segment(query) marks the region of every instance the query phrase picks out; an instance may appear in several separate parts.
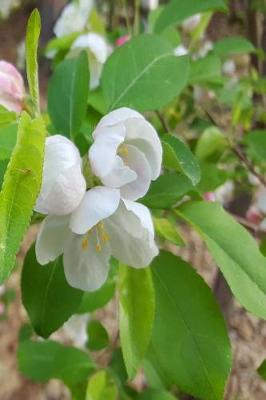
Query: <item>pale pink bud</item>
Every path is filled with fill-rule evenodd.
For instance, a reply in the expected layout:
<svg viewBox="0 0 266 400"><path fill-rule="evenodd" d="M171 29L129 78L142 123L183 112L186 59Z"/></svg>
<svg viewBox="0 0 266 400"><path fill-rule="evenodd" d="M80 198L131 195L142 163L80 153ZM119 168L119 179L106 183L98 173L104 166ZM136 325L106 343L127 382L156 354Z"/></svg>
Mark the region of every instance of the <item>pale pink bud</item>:
<svg viewBox="0 0 266 400"><path fill-rule="evenodd" d="M128 41L130 40L130 35L126 34L127 35L124 35L120 37L116 40L116 46L118 46L118 47L123 45L124 44Z"/></svg>
<svg viewBox="0 0 266 400"><path fill-rule="evenodd" d="M207 192L203 194L204 201L205 200L209 202L215 202L216 200L215 193L213 192Z"/></svg>
<svg viewBox="0 0 266 400"><path fill-rule="evenodd" d="M5 61L0 60L0 104L6 108L10 111L21 112L23 106L23 102L25 94L23 79L21 75L15 67L11 64Z"/></svg>
<svg viewBox="0 0 266 400"><path fill-rule="evenodd" d="M263 218L262 214L259 211L255 206L251 206L247 212L246 215L247 222L248 221L254 224L260 224Z"/></svg>

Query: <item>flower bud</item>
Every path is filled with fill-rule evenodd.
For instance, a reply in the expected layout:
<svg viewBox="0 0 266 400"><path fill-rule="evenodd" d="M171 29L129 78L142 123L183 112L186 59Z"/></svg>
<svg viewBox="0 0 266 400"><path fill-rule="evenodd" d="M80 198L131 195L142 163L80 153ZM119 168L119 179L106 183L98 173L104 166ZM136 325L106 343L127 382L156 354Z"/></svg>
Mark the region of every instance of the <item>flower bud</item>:
<svg viewBox="0 0 266 400"><path fill-rule="evenodd" d="M15 67L11 64L7 62L2 60L0 63L0 104L6 108L10 111L21 112L23 106L23 102L25 94L23 79L21 75Z"/></svg>

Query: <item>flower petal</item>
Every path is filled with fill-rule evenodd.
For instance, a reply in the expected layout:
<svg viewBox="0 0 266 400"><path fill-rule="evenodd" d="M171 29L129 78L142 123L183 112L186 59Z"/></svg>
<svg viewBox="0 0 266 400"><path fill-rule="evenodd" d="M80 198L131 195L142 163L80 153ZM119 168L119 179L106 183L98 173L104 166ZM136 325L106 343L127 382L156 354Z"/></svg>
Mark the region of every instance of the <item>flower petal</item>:
<svg viewBox="0 0 266 400"><path fill-rule="evenodd" d="M70 233L68 226L69 222L69 216L49 216L44 219L41 225L39 230L36 242L36 246L35 248L37 261L42 265L44 265L50 262L55 260L58 256L62 254L66 240Z"/></svg>
<svg viewBox="0 0 266 400"><path fill-rule="evenodd" d="M136 111L126 107L122 107L122 108L117 109L109 113L101 119L95 130L93 134L94 139L98 138L97 137L97 136L101 136L101 133L100 128L110 126L112 126L123 123L129 118L136 118L144 120L144 118L141 114Z"/></svg>
<svg viewBox="0 0 266 400"><path fill-rule="evenodd" d="M99 130L100 134L99 135L90 148L89 153L89 158L92 169L95 175L101 178L109 174L113 167L116 161L117 153L119 145L124 142L125 134L125 129L123 125L118 125L114 127L104 127L103 129Z"/></svg>
<svg viewBox="0 0 266 400"><path fill-rule="evenodd" d="M85 193L86 187L86 183L81 170L81 159L78 151L74 144L69 140L67 138L60 135L57 135L46 138L44 166L42 186L41 191L36 203L35 210L43 214L58 215L65 215L71 213L79 204Z"/></svg>
<svg viewBox="0 0 266 400"><path fill-rule="evenodd" d="M151 170L149 164L144 155L138 148L132 145L127 145L126 147L128 152L124 159L125 164L132 170L135 171L137 178L133 181L125 185L120 188L122 197L131 200L136 200L144 196L147 192L149 188L151 180Z"/></svg>
<svg viewBox="0 0 266 400"><path fill-rule="evenodd" d="M119 188L127 184L136 180L137 178L137 173L132 170L129 166L125 165L123 160L118 156L116 156L116 159L112 169L108 175L102 177L101 180L103 184L109 187L115 188Z"/></svg>
<svg viewBox="0 0 266 400"><path fill-rule="evenodd" d="M128 210L122 202L119 207L119 208L115 214L106 220L105 225L109 237L112 255L121 262L136 268L142 268L148 266L152 260L158 253L158 249L155 243L153 236L147 228L144 225L150 225L146 222L143 226L142 222L145 220L142 215L142 220L133 212ZM138 209L138 214L141 214Z"/></svg>
<svg viewBox="0 0 266 400"><path fill-rule="evenodd" d="M133 118L126 121L126 136L125 143L131 144L135 146L144 153L145 156L150 165L151 171L152 172L151 179L153 180L157 179L161 171L162 157L162 146L160 140L156 131L150 123L144 119L136 118L138 119Z"/></svg>
<svg viewBox="0 0 266 400"><path fill-rule="evenodd" d="M84 234L94 227L99 222L113 214L117 209L119 205L120 197L120 191L116 189L113 189L105 187L95 187L87 191L81 203L77 209L73 212L70 218L70 226L71 230L77 234Z"/></svg>
<svg viewBox="0 0 266 400"><path fill-rule="evenodd" d="M71 234L67 242L63 258L64 269L67 281L73 287L86 291L94 291L101 287L107 279L109 268L109 261L111 253L108 243L106 243L100 251L96 252L97 239L95 230L89 237L79 235Z"/></svg>

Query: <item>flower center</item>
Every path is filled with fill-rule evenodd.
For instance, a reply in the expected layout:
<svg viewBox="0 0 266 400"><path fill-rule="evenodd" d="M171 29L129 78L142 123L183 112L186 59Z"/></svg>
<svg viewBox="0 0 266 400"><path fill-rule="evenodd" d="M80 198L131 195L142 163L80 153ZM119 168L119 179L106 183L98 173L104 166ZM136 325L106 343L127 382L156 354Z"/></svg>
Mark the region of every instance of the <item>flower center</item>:
<svg viewBox="0 0 266 400"><path fill-rule="evenodd" d="M83 239L81 245L83 251L88 250L89 247L90 237L93 231L93 229L96 235L96 241L95 248L96 252L100 252L105 244L110 240L109 236L104 226L104 222L99 222L96 226L91 229L85 234Z"/></svg>
<svg viewBox="0 0 266 400"><path fill-rule="evenodd" d="M124 144L121 144L118 148L118 152L117 150L118 155L119 155L123 158L128 156L129 152L127 145L123 143Z"/></svg>

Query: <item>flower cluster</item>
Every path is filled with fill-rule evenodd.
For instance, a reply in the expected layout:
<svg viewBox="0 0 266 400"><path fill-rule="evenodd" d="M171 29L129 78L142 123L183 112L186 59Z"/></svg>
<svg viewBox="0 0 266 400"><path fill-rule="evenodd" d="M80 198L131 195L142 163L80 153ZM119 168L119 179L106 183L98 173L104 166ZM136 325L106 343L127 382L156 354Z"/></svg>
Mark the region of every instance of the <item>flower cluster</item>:
<svg viewBox="0 0 266 400"><path fill-rule="evenodd" d="M136 268L147 267L158 252L154 239L154 228L149 210L143 205L135 201L147 194L151 181L159 177L162 160L162 148L157 133L149 122L137 112L128 108L120 108L103 117L97 126L93 134L94 141L83 164L78 149L70 140L60 135L47 137L46 144L42 188L34 210L47 215L42 223L36 242L36 254L38 262L42 265L54 260L62 253L66 278L71 286L87 291L94 291L106 281L111 255L123 263ZM93 174L94 186L86 182L83 165Z"/></svg>

